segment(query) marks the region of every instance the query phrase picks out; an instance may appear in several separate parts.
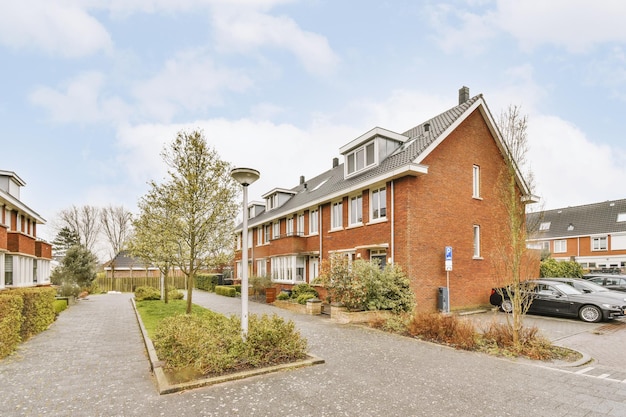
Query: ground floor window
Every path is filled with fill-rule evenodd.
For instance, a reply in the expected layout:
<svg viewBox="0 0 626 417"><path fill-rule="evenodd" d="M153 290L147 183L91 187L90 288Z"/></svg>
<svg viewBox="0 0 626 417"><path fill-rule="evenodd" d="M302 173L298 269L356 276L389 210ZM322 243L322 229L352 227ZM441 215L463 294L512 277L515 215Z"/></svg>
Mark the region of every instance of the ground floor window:
<svg viewBox="0 0 626 417"><path fill-rule="evenodd" d="M5 285L13 285L13 256L11 255L5 255L4 272L5 274L4 279Z"/></svg>
<svg viewBox="0 0 626 417"><path fill-rule="evenodd" d="M305 266L306 262L305 257L292 255L294 256L289 256L275 257L271 258L271 277L273 281L290 282L288 283L301 282L305 282Z"/></svg>
<svg viewBox="0 0 626 417"><path fill-rule="evenodd" d="M370 260L375 261L377 261L381 269L381 270L385 268L387 259L387 255L386 250L371 250L370 253Z"/></svg>

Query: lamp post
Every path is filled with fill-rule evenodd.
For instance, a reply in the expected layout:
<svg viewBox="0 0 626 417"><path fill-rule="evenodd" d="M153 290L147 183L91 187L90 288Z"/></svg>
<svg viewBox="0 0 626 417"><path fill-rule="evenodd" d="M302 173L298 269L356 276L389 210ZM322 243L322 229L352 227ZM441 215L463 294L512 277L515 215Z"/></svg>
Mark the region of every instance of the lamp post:
<svg viewBox="0 0 626 417"><path fill-rule="evenodd" d="M242 337L245 342L248 331L248 230L247 187L254 182L259 179L260 175L259 171L249 168L235 168L231 170L231 176L243 186L243 214L242 237L242 273L241 292L242 304L241 325Z"/></svg>

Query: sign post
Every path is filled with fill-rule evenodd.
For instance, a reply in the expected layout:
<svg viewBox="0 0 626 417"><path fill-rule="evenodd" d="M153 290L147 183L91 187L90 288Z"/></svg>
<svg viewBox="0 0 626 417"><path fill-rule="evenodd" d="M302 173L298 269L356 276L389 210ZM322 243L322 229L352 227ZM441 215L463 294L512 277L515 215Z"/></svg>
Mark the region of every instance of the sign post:
<svg viewBox="0 0 626 417"><path fill-rule="evenodd" d="M449 272L452 271L452 258L453 254L451 246L445 246L445 261L446 279L447 297L448 295L447 306L447 313L450 313L450 291L449 276Z"/></svg>

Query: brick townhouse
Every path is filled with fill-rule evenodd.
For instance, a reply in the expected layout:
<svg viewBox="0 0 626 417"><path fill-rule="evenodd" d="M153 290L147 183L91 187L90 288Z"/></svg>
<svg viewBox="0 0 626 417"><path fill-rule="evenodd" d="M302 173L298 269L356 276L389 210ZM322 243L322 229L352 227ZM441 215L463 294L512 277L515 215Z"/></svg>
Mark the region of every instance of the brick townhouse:
<svg viewBox="0 0 626 417"><path fill-rule="evenodd" d="M45 224L45 220L33 210L20 201L20 190L26 183L14 172L0 170L0 290L5 288L50 285L50 277L51 245L37 238L37 224Z"/></svg>
<svg viewBox="0 0 626 417"><path fill-rule="evenodd" d="M377 126L339 148L343 163L334 157L330 169L310 179L300 178L298 185L290 189L276 188L262 195L266 202L248 204L249 275L269 275L280 288L311 281L318 275L321 261L339 253L352 259L377 259L383 264L398 263L408 275L420 311L436 310L439 289L448 285L451 310L487 304L489 293L495 282L493 262L489 254L499 245L508 215L496 188L499 175L505 166L503 141L482 94L470 98L468 87L459 89L459 104L401 134ZM241 247L242 225L237 230L235 277L241 276ZM447 278L444 252L447 246L453 247L452 268ZM522 179L517 178L521 196L529 194Z"/></svg>
<svg viewBox="0 0 626 417"><path fill-rule="evenodd" d="M533 232L528 242L530 247L541 249L544 253L549 252L555 260L573 260L579 263L585 269L590 271L613 272L626 273L626 199L622 199L561 208L528 214L528 228Z"/></svg>

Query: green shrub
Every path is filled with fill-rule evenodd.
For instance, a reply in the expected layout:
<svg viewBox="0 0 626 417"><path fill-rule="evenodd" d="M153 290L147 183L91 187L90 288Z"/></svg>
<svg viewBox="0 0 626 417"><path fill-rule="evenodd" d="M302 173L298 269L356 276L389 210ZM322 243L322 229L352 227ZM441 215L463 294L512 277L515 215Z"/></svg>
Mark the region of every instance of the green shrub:
<svg viewBox="0 0 626 417"><path fill-rule="evenodd" d="M315 296L313 297L318 297L318 294L314 287L306 283L301 283L292 287L291 291L291 298L297 299L299 298L301 294L312 294Z"/></svg>
<svg viewBox="0 0 626 417"><path fill-rule="evenodd" d="M68 303L67 299L55 299L53 306L54 311L57 316L63 311L67 309L68 305Z"/></svg>
<svg viewBox="0 0 626 417"><path fill-rule="evenodd" d="M540 277L564 277L581 278L584 274L581 265L574 261L558 261L552 258L547 258L540 263Z"/></svg>
<svg viewBox="0 0 626 417"><path fill-rule="evenodd" d="M290 295L286 292L282 292L282 291L275 297L279 300L286 300L290 299Z"/></svg>
<svg viewBox="0 0 626 417"><path fill-rule="evenodd" d="M306 304L307 300L317 298L317 295L314 293L302 293L297 296L296 301L299 304Z"/></svg>
<svg viewBox="0 0 626 417"><path fill-rule="evenodd" d="M191 370L204 375L218 375L233 371L294 361L305 357L307 344L295 329L294 322L287 322L275 315L270 317L265 315L259 318L255 315L250 315L248 336L245 342L241 339L240 318L233 316L227 317L211 312L201 315L176 315L163 319L156 328L153 340L159 358L165 361L165 368L171 370Z"/></svg>
<svg viewBox="0 0 626 417"><path fill-rule="evenodd" d="M195 287L199 289L212 292L215 290L215 286L217 286L219 282L219 274L199 274L195 276Z"/></svg>
<svg viewBox="0 0 626 417"><path fill-rule="evenodd" d="M80 286L74 283L67 281L69 282L62 282L60 286L57 287L57 294L60 296L65 297L72 296L77 297L81 291L81 290Z"/></svg>
<svg viewBox="0 0 626 417"><path fill-rule="evenodd" d="M41 287L39 288L22 288L11 290L10 292L21 296L23 300L23 307L22 312L23 320L20 332L21 340L26 340L35 335L48 328L48 326L54 322L56 316L53 305L56 294L56 289L49 287Z"/></svg>
<svg viewBox="0 0 626 417"><path fill-rule="evenodd" d="M23 299L19 294L3 293L0 296L0 359L5 357L14 352L21 341L20 330L21 332L22 321Z"/></svg>
<svg viewBox="0 0 626 417"><path fill-rule="evenodd" d="M171 300L179 300L184 298L184 296L183 292L182 292L177 289L173 288L168 291L168 299Z"/></svg>
<svg viewBox="0 0 626 417"><path fill-rule="evenodd" d="M216 286L215 289L215 293L218 295L226 296L230 297L234 297L237 295L237 291L235 286Z"/></svg>
<svg viewBox="0 0 626 417"><path fill-rule="evenodd" d="M161 295L159 289L149 286L140 286L135 289L134 295L136 301L149 300L161 300Z"/></svg>

